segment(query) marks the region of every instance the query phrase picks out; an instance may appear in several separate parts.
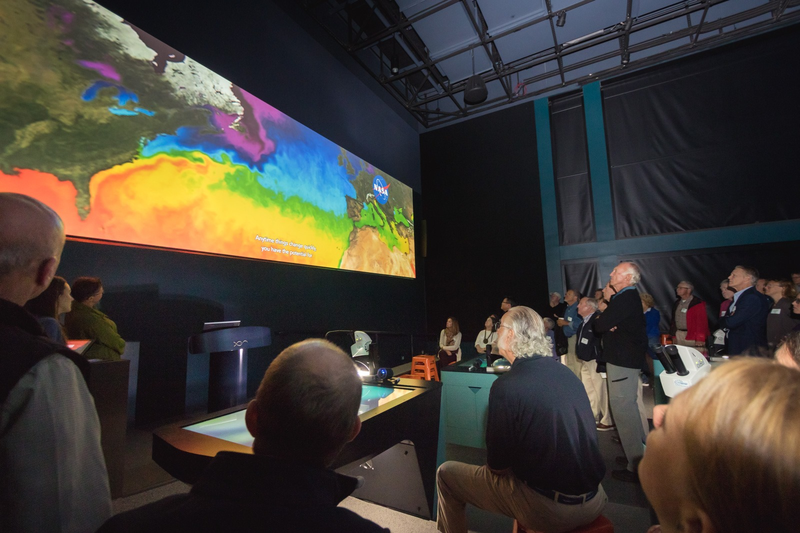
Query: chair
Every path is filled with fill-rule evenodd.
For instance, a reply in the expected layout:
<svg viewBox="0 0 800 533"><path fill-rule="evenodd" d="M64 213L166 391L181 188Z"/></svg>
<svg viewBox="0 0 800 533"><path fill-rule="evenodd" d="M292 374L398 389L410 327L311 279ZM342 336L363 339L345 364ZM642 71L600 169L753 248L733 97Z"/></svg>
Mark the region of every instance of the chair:
<svg viewBox="0 0 800 533"><path fill-rule="evenodd" d="M614 533L614 527L612 522L601 514L591 523L572 530L567 533ZM515 520L512 533L536 533L535 531L526 529Z"/></svg>
<svg viewBox="0 0 800 533"><path fill-rule="evenodd" d="M412 376L419 376L429 381L440 381L436 365L435 356L429 355L412 356L412 363L411 372Z"/></svg>

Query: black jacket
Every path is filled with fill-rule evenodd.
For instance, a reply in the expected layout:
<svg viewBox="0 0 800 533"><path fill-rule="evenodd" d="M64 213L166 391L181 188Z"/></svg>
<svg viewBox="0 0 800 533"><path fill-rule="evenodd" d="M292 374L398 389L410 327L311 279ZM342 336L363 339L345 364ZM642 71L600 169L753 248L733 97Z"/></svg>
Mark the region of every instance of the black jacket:
<svg viewBox="0 0 800 533"><path fill-rule="evenodd" d="M229 533L252 532L306 532L329 531L383 533L389 531L337 504L356 489L357 479L328 470L265 456L221 451L212 461L188 494L172 496L139 508L114 516L99 529L97 533L132 532L152 533L213 531Z"/></svg>
<svg viewBox="0 0 800 533"><path fill-rule="evenodd" d="M634 287L620 292L612 298L607 307L594 322L593 327L594 333L603 336L603 348L604 358L607 363L622 367L637 369L641 368L643 364L647 347L646 324L642 304L638 290Z"/></svg>
<svg viewBox="0 0 800 533"><path fill-rule="evenodd" d="M587 322L583 321L579 326L576 335L576 354L579 359L585 361L590 361L594 360L603 361L602 356L602 347L600 339L595 333L593 329L593 322L600 316L600 312L594 312Z"/></svg>
<svg viewBox="0 0 800 533"><path fill-rule="evenodd" d="M732 304L725 316L719 319L719 328L728 328L727 351L728 355L739 355L752 350L767 346L766 327L767 318L772 306L772 300L765 295L756 291L754 287L750 287L743 292L736 301L736 305Z"/></svg>

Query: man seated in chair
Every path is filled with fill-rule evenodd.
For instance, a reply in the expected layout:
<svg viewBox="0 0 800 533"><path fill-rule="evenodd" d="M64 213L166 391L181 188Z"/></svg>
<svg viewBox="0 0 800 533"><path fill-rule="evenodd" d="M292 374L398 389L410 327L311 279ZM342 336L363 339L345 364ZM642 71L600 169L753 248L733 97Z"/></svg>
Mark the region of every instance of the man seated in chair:
<svg viewBox="0 0 800 533"><path fill-rule="evenodd" d="M532 309L520 306L512 308L502 318L498 331L499 353L511 363L511 369L494 382L490 391L486 434L487 465L477 466L451 461L442 464L437 473L438 508L437 527L444 533L465 533L467 529L465 508L467 504L515 518L526 529L545 532L564 532L592 522L600 515L608 499L600 483L605 473L605 466L599 450L594 417L584 387L574 373L551 356L551 346L545 334L542 318Z"/></svg>
<svg viewBox="0 0 800 533"><path fill-rule="evenodd" d="M358 414L362 386L352 361L342 350L326 340L312 339L289 346L271 364L246 412L246 428L254 436L253 455L220 451L188 494L173 496L112 518L97 532L252 531L288 532L311 531L383 532L388 531L348 510L336 506L356 488L358 479L338 474L328 469L344 446L355 438L362 427Z"/></svg>

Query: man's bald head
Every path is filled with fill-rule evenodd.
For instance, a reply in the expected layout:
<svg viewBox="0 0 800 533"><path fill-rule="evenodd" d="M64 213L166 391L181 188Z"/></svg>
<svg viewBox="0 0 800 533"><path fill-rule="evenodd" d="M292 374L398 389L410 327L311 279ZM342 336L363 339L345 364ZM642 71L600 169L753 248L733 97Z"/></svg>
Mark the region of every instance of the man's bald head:
<svg viewBox="0 0 800 533"><path fill-rule="evenodd" d="M255 398L248 407L246 419L248 429L255 439L253 446L254 453L299 460L307 463L329 466L345 444L355 438L360 428L358 413L361 397L361 383L351 358L335 345L322 339L311 339L289 346L272 363L265 374Z"/></svg>
<svg viewBox="0 0 800 533"><path fill-rule="evenodd" d="M63 224L60 218L50 207L35 199L24 195L12 193L0 193L0 297L21 305L39 294L48 287L59 263L65 240Z"/></svg>

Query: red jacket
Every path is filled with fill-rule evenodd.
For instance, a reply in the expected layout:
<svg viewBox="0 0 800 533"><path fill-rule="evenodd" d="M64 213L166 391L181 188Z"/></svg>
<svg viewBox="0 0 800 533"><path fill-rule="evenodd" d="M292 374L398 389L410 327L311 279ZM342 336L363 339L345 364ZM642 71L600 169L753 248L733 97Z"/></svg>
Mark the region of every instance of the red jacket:
<svg viewBox="0 0 800 533"><path fill-rule="evenodd" d="M693 296L688 308L686 317L687 323L687 331L686 340L697 340L698 335L703 335L706 340L710 338L710 333L705 303L697 297ZM673 305L671 316L670 333L674 336L677 330L675 322L675 312L681 299L677 299Z"/></svg>

